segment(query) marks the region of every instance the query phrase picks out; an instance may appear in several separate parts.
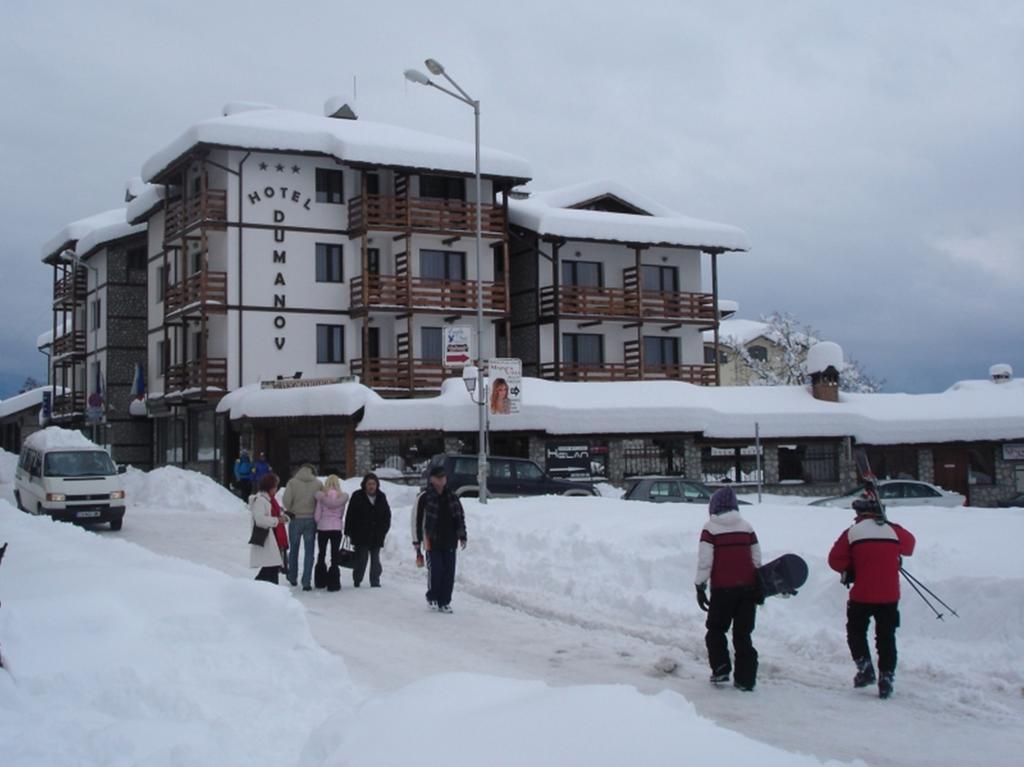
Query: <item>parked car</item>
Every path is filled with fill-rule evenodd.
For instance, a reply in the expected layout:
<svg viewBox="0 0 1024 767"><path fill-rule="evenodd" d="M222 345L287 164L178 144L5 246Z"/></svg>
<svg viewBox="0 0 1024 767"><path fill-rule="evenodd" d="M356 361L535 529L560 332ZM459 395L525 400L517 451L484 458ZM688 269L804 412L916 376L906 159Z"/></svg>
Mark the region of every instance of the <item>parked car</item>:
<svg viewBox="0 0 1024 767"><path fill-rule="evenodd" d="M697 481L673 476L653 476L633 478L623 497L624 500L645 501L659 503L694 503L707 505L714 490ZM749 505L747 501L738 500L740 505Z"/></svg>
<svg viewBox="0 0 1024 767"><path fill-rule="evenodd" d="M490 456L487 461L489 466L488 489L490 495L507 497L554 494L570 496L591 496L599 494L591 483L553 478L533 461L521 458ZM424 476L429 475L429 470L443 464L447 477L448 487L458 496L477 497L479 490L477 475L478 465L477 456L461 454L439 454L432 457Z"/></svg>
<svg viewBox="0 0 1024 767"><path fill-rule="evenodd" d="M51 447L29 436L19 456L15 480L15 499L19 508L33 514L45 514L56 520L85 524L109 523L111 530L121 530L125 509L125 495L119 475L119 469L106 451L99 447Z"/></svg>
<svg viewBox="0 0 1024 767"><path fill-rule="evenodd" d="M1013 507L1024 507L1024 493L1018 493L1018 494L1008 499L999 502L999 506L1004 508Z"/></svg>
<svg viewBox="0 0 1024 767"><path fill-rule="evenodd" d="M964 505L966 498L959 493L951 492L932 484L914 480L880 480L878 484L880 498L884 505L897 507L908 506L933 506L954 507ZM821 499L810 504L812 506L821 506L850 508L853 502L863 494L865 486L860 486L852 491L842 495Z"/></svg>

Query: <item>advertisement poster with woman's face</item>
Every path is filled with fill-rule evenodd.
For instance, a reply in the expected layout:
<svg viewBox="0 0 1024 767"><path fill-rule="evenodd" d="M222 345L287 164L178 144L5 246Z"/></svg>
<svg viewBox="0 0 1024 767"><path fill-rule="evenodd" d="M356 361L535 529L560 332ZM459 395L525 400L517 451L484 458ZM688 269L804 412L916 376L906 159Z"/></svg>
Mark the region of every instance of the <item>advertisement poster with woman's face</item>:
<svg viewBox="0 0 1024 767"><path fill-rule="evenodd" d="M521 361L517 359L493 359L489 361L490 382L489 410L492 415L506 415L518 413L520 409L521 381Z"/></svg>

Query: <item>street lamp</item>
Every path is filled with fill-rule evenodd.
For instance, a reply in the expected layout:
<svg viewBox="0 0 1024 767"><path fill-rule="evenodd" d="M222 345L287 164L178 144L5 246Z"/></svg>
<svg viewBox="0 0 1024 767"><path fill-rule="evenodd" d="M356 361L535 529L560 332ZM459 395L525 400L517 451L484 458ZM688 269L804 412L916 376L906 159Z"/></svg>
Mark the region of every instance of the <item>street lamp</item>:
<svg viewBox="0 0 1024 767"><path fill-rule="evenodd" d="M455 90L439 85L422 72L411 69L404 71L406 79L414 83L434 88L472 107L474 114L475 146L476 226L475 234L477 295L476 318L476 334L477 362L482 368L483 342L483 287L481 266L482 214L482 191L480 165L480 101L474 99L447 74L443 66L434 59L426 59L424 63L431 74L443 77ZM487 480L488 474L486 436L486 400L483 376L477 372L476 383L478 414L478 475L479 499L482 504L487 502ZM472 395L472 389L464 369L464 380Z"/></svg>

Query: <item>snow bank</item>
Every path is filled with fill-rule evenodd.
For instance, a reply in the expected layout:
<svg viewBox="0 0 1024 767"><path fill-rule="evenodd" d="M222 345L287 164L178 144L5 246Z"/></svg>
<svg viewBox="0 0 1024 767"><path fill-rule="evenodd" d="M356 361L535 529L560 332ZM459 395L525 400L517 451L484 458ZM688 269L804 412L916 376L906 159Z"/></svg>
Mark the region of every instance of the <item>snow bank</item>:
<svg viewBox="0 0 1024 767"><path fill-rule="evenodd" d="M51 426L34 433L25 439L25 445L38 450L65 448L99 449L97 445L85 437L81 432Z"/></svg>
<svg viewBox="0 0 1024 767"><path fill-rule="evenodd" d="M843 352L838 343L826 341L819 341L810 346L806 360L806 370L808 374L824 372L828 367L832 367L839 373L843 368Z"/></svg>
<svg viewBox="0 0 1024 767"><path fill-rule="evenodd" d="M125 542L23 514L0 502L0 537L10 543L0 574L0 635L10 674L0 671L0 739L5 767L68 764L91 765L294 765L308 734L330 715L338 722L350 713L356 697L344 663L313 641L302 607L285 588L229 577L211 569L159 556Z"/></svg>
<svg viewBox="0 0 1024 767"><path fill-rule="evenodd" d="M2 450L0 450L0 485L11 484L15 481L15 476L18 459L18 455Z"/></svg>
<svg viewBox="0 0 1024 767"><path fill-rule="evenodd" d="M361 120L343 120L283 109L250 109L195 123L176 139L147 160L142 169L143 180L150 181L157 177L175 160L198 144L204 144L253 149L322 153L349 162L438 170L469 174L474 172L474 145L397 126ZM526 179L532 174L526 160L502 151L482 147L480 156L481 170L484 175Z"/></svg>
<svg viewBox="0 0 1024 767"><path fill-rule="evenodd" d="M205 475L171 466L166 466L147 472L129 467L122 480L130 510L150 508L166 511L200 512L205 513L246 512L246 506L237 496Z"/></svg>
<svg viewBox="0 0 1024 767"><path fill-rule="evenodd" d="M370 389L358 383L333 384L279 389L263 389L260 384L249 384L231 392L218 401L217 412L228 413L231 419L270 417L292 417L334 415L352 415L368 403L382 401L380 397Z"/></svg>
<svg viewBox="0 0 1024 767"><path fill-rule="evenodd" d="M748 250L749 246L745 233L737 227L686 217L651 200L616 182L601 179L543 192L531 192L527 199L509 198L509 222L541 234L567 238L733 250ZM619 198L651 215L632 214L572 208L572 206L609 194Z"/></svg>
<svg viewBox="0 0 1024 767"><path fill-rule="evenodd" d="M459 586L476 595L538 614L596 627L624 627L635 636L702 649L705 619L692 598L697 546L707 511L702 505L641 503L600 498L493 499L486 507L467 499L469 546L460 560ZM1011 509L945 509L919 507L894 510L893 517L916 535L919 546L905 566L962 615L940 622L906 584L901 605L901 674L922 674L947 683L952 708L986 705L997 709L1024 686L1019 658L1024 656L1024 612L1018 607L1024 584L1017 543L1024 535L1024 515ZM757 531L766 561L791 551L805 557L811 569L808 582L795 599L770 599L759 613L756 635L764 663L772 664L772 654L831 662L845 668L848 658L844 630L847 593L825 561L832 543L853 519L849 510L765 504L742 509ZM406 554L406 535L387 541L395 557Z"/></svg>
<svg viewBox="0 0 1024 767"><path fill-rule="evenodd" d="M381 767L422 763L425 749L442 748L444 764L450 767L516 767L615 766L637 763L647 766L693 764L736 765L766 767L796 767L823 764L817 759L768 746L726 729L698 715L691 703L673 691L645 696L632 687L604 685L553 688L543 683L461 673L439 675L418 681L393 694L376 698L363 705L344 728L326 724L308 746L303 765Z"/></svg>
<svg viewBox="0 0 1024 767"><path fill-rule="evenodd" d="M50 386L41 386L0 401L0 418L6 417L32 407L36 407L41 404L44 391L51 390Z"/></svg>

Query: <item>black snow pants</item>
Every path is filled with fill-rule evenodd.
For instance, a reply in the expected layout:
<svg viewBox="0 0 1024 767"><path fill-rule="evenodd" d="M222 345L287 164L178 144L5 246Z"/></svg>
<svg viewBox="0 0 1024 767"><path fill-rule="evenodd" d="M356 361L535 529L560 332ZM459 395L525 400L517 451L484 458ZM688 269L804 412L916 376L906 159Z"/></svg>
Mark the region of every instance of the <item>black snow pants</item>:
<svg viewBox="0 0 1024 767"><path fill-rule="evenodd" d="M900 621L898 602L877 604L849 601L847 611L847 636L848 644L853 660L870 659L867 635L870 619L875 618L875 643L878 656L878 668L880 673L894 673L897 661L897 654L895 633Z"/></svg>
<svg viewBox="0 0 1024 767"><path fill-rule="evenodd" d="M732 671L734 666L730 661L729 649L726 635L731 625L735 659L734 680L737 685L751 688L755 686L758 663L758 654L752 643L751 635L754 629L756 612L760 595L757 588L712 589L706 624L707 631L705 639L711 670L717 673Z"/></svg>

